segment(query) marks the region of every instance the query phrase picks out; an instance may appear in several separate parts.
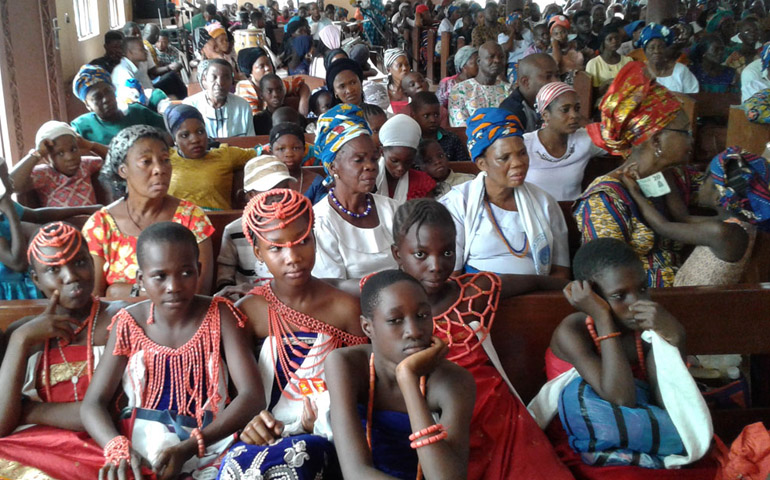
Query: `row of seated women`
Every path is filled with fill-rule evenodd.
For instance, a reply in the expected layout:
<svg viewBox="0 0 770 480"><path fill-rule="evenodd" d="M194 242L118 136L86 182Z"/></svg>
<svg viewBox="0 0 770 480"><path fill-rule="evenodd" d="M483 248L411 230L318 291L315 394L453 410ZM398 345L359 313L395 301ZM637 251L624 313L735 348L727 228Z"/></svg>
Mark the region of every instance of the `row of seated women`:
<svg viewBox="0 0 770 480"><path fill-rule="evenodd" d="M717 467L709 453L712 434L707 408L681 358L685 332L675 318L649 299L648 286L657 278L631 242L606 237L587 241L573 260L574 281L563 292L577 311L556 328L546 359L549 381L531 405L531 417L498 366L488 334L500 298L536 289L562 288L567 282L544 210L554 201L526 182L526 154L519 120L502 111L489 110L469 128L470 149L483 174L449 191L445 201L412 200L396 208L387 198L372 193L378 168L368 128L356 106L340 105L319 122L323 165L334 183L327 200L316 205L292 189L273 189L256 195L244 210L243 229L256 257L274 277L232 305L226 299L201 296L200 240L195 226L161 217L134 237L135 289L148 300L128 305L91 296L100 275L92 243L64 222L46 225L35 234L26 250L33 282L51 300L43 314L19 321L9 329L1 367L0 467L10 472L33 467L55 478L122 478L131 470L136 477L178 478L181 474L227 478L325 478L373 476L384 478L583 478L713 478ZM663 90L630 66L616 83L624 112L608 110L602 124L588 129L609 148L628 150L642 177L676 163L661 152L688 146L686 118ZM156 130L131 126L110 146L131 198L159 199L167 210L181 203L166 194L168 151ZM325 257L355 246L341 244L353 228L364 239L387 235L387 253L342 257L343 278L364 278L359 301L313 274ZM476 265L467 239L482 227L467 227L484 213L494 230L500 217L523 223L526 234L492 265ZM761 180L754 158L736 153L742 168L730 177L746 177L746 202L724 204L727 212L759 227L762 221L747 215ZM512 260L530 263L531 276L490 273ZM622 169L603 180L633 190ZM712 163L712 179L719 199L724 179L713 173L723 160ZM624 91L643 86L647 92L626 97ZM11 203L6 195L0 203L5 213ZM661 114L647 124L652 109ZM477 210L472 216L456 206Z"/></svg>

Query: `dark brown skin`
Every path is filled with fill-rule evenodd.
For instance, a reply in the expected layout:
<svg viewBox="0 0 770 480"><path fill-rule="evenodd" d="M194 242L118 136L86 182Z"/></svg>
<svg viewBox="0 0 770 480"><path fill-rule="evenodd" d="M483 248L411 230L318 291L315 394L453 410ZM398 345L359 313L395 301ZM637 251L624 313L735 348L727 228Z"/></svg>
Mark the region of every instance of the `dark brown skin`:
<svg viewBox="0 0 770 480"><path fill-rule="evenodd" d="M645 273L640 265L607 269L592 281L573 281L564 290L565 297L579 312L566 317L554 332L550 346L555 355L573 365L581 376L591 385L602 398L616 405L632 407L636 405L635 388L631 365L637 361L635 332L650 329L656 331L665 340L683 351L685 340L684 330L679 322L658 304L649 300ZM586 315L594 319L597 336L601 337L619 331L623 335L601 341L601 354L597 353L595 346L585 323ZM646 345L646 363L649 379L657 395L655 368L652 355Z"/></svg>
<svg viewBox="0 0 770 480"><path fill-rule="evenodd" d="M359 320L360 306L358 299L310 275L315 261L315 240L312 234L305 241L291 247L275 247L260 238L254 250L257 259L264 262L274 277L271 286L275 295L282 303L295 310L354 335L363 336ZM268 410L263 410L250 421L241 434L241 440L250 444L265 445L280 437L284 427ZM236 304L247 317L254 336L261 340L269 336L268 304L263 296L248 295ZM308 218L302 218L288 224L285 228L264 233L271 242L282 244L297 241L308 228ZM312 432L318 409L308 397L304 397L305 407L302 418L302 425L306 432Z"/></svg>
<svg viewBox="0 0 770 480"><path fill-rule="evenodd" d="M409 415L412 431L419 431L435 423L441 423L449 434L445 440L417 449L417 453L425 478L465 479L467 475L469 425L475 398L475 385L472 377L467 371L444 359L447 348L437 337L431 337L433 324L427 296L418 286L410 282L401 281L383 289L373 319L361 318L362 328L374 343L333 351L326 360L327 383L330 391L332 428L343 474L347 478L388 479L393 478L374 468L356 405L368 403L369 377L369 356L374 351L376 376L374 403L376 409L404 412ZM427 376L426 395L422 395L419 386L421 376ZM434 421L433 413L439 413L438 422Z"/></svg>
<svg viewBox="0 0 770 480"><path fill-rule="evenodd" d="M75 326L88 319L92 306L90 293L93 280L93 266L84 243L77 255L67 264L57 267L48 267L34 263L31 277L36 285L50 300L42 314L21 319L11 325L6 333L8 342L0 371L0 380L4 386L0 393L0 436L9 435L18 425L27 424L47 425L77 431L83 430L79 412L80 402L53 403L25 400L21 393L29 357L42 349L46 340L51 340L51 349L61 339L68 341L70 345L86 345L88 333L85 329L73 338ZM112 317L124 306L124 302L108 302L102 301L96 323L92 341L94 346L104 345L107 340L107 328ZM46 253L56 253L57 249L47 249Z"/></svg>
<svg viewBox="0 0 770 480"><path fill-rule="evenodd" d="M156 243L147 249L147 255L137 279L143 283L150 300L134 305L127 310L150 340L157 344L176 349L187 343L197 332L211 303L210 297L195 295L198 278L198 269L192 249L183 245L167 243ZM242 428L264 405L264 395L257 371L256 362L248 344L248 337L237 325L235 317L225 305L219 305L221 324L221 347L222 357L228 367L228 372L238 394L224 410L219 412L215 420L200 431L207 444L212 444ZM81 415L86 429L95 441L103 446L119 433L108 411L109 402L118 390L128 357L106 354L97 370L81 407ZM184 462L197 454L197 439L191 438L164 450L152 468L160 480L176 478ZM143 478L140 472L142 458L132 449L130 462L121 461L120 465L106 464L100 472L100 478L125 478L130 469L137 480ZM109 337L105 352L113 352L116 342L116 335L114 330ZM154 324L147 325L151 305L154 305Z"/></svg>

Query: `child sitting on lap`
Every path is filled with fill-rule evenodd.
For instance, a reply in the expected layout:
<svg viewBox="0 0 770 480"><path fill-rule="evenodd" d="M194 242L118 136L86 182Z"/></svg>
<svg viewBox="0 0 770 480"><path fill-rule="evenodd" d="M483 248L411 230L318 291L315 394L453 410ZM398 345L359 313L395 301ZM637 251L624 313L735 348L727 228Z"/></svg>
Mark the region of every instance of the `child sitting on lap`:
<svg viewBox="0 0 770 480"><path fill-rule="evenodd" d="M66 122L50 121L43 124L36 134L35 147L16 165L11 174L14 184L14 190L20 194L34 189L40 197L41 207L71 207L98 204L92 182L92 175L98 174L107 153L107 147L103 145L83 139ZM81 150L93 152L99 156L81 156Z"/></svg>
<svg viewBox="0 0 770 480"><path fill-rule="evenodd" d="M177 478L179 474L214 475L222 452L230 445L236 432L264 407L264 395L258 379L257 366L243 331L244 319L228 300L196 295L198 280L198 246L194 236L186 227L170 222L160 222L147 227L139 237L137 244L138 278L150 299L120 311L113 319L105 355L80 408L85 428L104 449L105 463L99 476L125 478L129 470L139 479L141 463L147 461L158 478ZM121 376L124 393L129 405L123 411L121 429L114 423L108 409L121 383ZM228 372L237 394L228 404Z"/></svg>
<svg viewBox="0 0 770 480"><path fill-rule="evenodd" d="M708 451L713 433L708 409L682 359L685 335L683 327L672 315L650 299L644 271L638 257L629 245L616 239L602 238L591 241L579 249L572 264L575 280L563 290L567 300L579 311L565 318L556 329L546 354L546 373L549 381L529 406L542 428L558 411L564 430L555 426L548 431L564 461L578 478L695 478L713 478L713 469L707 465L698 465L693 469L660 470L689 464L698 460Z"/></svg>

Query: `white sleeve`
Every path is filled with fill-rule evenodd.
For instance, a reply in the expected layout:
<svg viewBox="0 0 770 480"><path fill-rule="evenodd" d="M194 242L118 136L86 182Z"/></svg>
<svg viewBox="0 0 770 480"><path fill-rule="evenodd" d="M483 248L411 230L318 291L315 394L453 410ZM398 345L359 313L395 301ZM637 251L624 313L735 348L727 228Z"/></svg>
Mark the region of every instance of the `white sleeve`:
<svg viewBox="0 0 770 480"><path fill-rule="evenodd" d="M562 211L557 202L553 197L544 192L547 197L548 206L547 207L548 215L553 237L553 247L552 256L554 265L570 267L570 256L568 238L568 229Z"/></svg>
<svg viewBox="0 0 770 480"><path fill-rule="evenodd" d="M342 256L339 250L339 243L336 230L324 217L317 217L315 220L314 231L316 242L316 258L314 267L312 271L313 276L320 278L347 279L347 274Z"/></svg>
<svg viewBox="0 0 770 480"><path fill-rule="evenodd" d="M681 64L676 64L681 66L680 71L681 80L682 86L682 93L691 94L698 93L700 89L700 86L696 77L692 74L688 68Z"/></svg>
<svg viewBox="0 0 770 480"><path fill-rule="evenodd" d="M464 209L465 198L461 191L453 188L437 201L442 204L449 210L455 225L456 231L456 253L455 270L462 270L464 266L465 233L464 220L465 207Z"/></svg>

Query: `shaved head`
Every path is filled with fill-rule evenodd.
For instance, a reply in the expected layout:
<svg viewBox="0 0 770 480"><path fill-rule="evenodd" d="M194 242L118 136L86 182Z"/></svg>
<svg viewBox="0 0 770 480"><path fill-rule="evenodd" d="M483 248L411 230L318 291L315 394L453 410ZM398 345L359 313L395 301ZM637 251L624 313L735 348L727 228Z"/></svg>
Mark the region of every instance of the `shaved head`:
<svg viewBox="0 0 770 480"><path fill-rule="evenodd" d="M559 70L555 61L551 55L543 53L537 53L528 56L519 61L518 70L518 79L519 89L526 100L532 105L540 88L548 83L559 81Z"/></svg>

